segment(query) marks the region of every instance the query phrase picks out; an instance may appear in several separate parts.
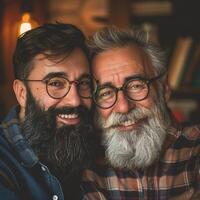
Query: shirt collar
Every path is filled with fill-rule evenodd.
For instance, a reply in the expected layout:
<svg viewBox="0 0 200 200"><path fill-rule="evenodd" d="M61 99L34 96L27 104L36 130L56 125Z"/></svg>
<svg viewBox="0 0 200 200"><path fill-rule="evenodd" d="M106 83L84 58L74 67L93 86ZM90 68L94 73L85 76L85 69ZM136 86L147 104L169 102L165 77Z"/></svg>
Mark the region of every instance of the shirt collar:
<svg viewBox="0 0 200 200"><path fill-rule="evenodd" d="M38 161L38 157L36 155L33 151L33 150L28 143L25 137L22 135L19 121L18 116L19 110L20 110L19 106L17 106L12 109L11 110L2 123L3 131L3 133L5 137L9 142L21 160L22 165L29 168L33 167Z"/></svg>

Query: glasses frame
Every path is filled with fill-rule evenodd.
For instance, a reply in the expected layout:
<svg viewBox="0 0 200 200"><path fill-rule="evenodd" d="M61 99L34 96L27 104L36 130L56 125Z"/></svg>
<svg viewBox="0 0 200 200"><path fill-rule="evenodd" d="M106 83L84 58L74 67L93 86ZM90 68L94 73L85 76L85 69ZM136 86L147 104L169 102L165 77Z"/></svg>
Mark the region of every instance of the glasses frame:
<svg viewBox="0 0 200 200"><path fill-rule="evenodd" d="M150 84L155 81L162 77L166 73L162 73L150 79L142 77L135 77L127 81L120 87L116 87L112 85L110 85L109 88L112 88L114 90L115 94L115 101L111 104L112 105L108 107L104 107L100 105L98 105L98 104L95 97L98 90L98 89L102 89L108 87L108 86L103 86L98 88L98 82L96 79L96 86L95 90L93 94L93 99L96 105L101 108L104 109L108 109L115 105L116 101L117 103L118 96L118 92L121 91L122 91L126 98L130 101L141 101L147 98L149 94L150 88ZM136 100L131 98L127 95L126 88L128 84L132 81L134 80L140 80L145 82L147 86L147 91L148 89L146 96L143 98L139 100Z"/></svg>
<svg viewBox="0 0 200 200"><path fill-rule="evenodd" d="M76 85L77 88L77 85L81 82L77 80L71 81L69 80L65 77L61 77L57 76L57 77L62 78L68 81L69 83L69 88L65 95L64 95L61 97L55 97L50 94L48 90L48 84L51 79L56 78L56 76L54 77L50 77L52 78L38 80L36 79L37 80L27 79L23 79L20 81L28 82L32 82L30 81L37 82L41 82L45 84L46 84L46 91L49 96L54 99L61 99L65 97L69 92L73 83L77 84ZM92 98L92 93L90 97L86 97L82 96L79 92L79 90L77 90L79 95L80 95L81 98L88 99ZM91 82L92 84L92 81Z"/></svg>

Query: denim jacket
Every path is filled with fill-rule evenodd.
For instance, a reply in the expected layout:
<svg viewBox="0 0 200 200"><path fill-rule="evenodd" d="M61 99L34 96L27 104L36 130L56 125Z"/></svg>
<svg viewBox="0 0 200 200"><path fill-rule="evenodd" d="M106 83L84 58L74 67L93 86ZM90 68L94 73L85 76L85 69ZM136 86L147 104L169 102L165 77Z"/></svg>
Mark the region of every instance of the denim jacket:
<svg viewBox="0 0 200 200"><path fill-rule="evenodd" d="M51 174L47 167L40 162L37 156L36 156L26 140L21 133L19 122L17 118L17 107L12 109L0 126L0 197L6 200L64 200L64 195L59 182L56 177Z"/></svg>

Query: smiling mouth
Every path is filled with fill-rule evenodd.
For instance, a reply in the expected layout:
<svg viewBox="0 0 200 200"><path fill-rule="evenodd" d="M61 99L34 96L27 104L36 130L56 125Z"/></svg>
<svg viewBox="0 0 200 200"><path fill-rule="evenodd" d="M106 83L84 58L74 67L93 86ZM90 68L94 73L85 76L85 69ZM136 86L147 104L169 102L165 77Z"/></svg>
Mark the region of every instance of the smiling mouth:
<svg viewBox="0 0 200 200"><path fill-rule="evenodd" d="M78 114L59 114L58 116L63 119L73 119L78 118Z"/></svg>
<svg viewBox="0 0 200 200"><path fill-rule="evenodd" d="M110 128L115 128L121 131L130 131L134 129L136 129L140 127L142 123L148 119L146 118L141 118L143 119L133 120L128 120L115 125Z"/></svg>
<svg viewBox="0 0 200 200"><path fill-rule="evenodd" d="M72 114L59 114L57 117L57 122L65 125L75 125L80 123L80 119L79 114L75 114L76 113Z"/></svg>

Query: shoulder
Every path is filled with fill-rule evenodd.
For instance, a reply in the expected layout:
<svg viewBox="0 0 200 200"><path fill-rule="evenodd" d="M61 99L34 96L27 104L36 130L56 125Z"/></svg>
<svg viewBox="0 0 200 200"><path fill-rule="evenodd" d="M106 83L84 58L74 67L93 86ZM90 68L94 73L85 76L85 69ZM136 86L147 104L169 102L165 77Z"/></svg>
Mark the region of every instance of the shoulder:
<svg viewBox="0 0 200 200"><path fill-rule="evenodd" d="M9 148L9 144L5 137L4 132L4 130L1 124L0 126L0 144L1 148Z"/></svg>
<svg viewBox="0 0 200 200"><path fill-rule="evenodd" d="M11 188L9 189L13 190L18 187L18 184L16 180L16 167L15 169L16 164L14 163L18 163L17 159L16 159L14 150L12 149L11 145L5 136L5 127L2 126L2 123L0 126L0 184L4 185L4 187Z"/></svg>
<svg viewBox="0 0 200 200"><path fill-rule="evenodd" d="M187 139L192 141L199 140L200 140L200 125L192 125L194 126L184 127L182 131L182 135Z"/></svg>
<svg viewBox="0 0 200 200"><path fill-rule="evenodd" d="M0 184L3 185L5 186L3 187L9 188L9 189L14 191L15 189L16 191L18 187L19 189L19 186L17 181L16 176L13 170L11 165L4 159L0 159Z"/></svg>
<svg viewBox="0 0 200 200"><path fill-rule="evenodd" d="M196 146L200 146L200 126L198 125L194 125L192 126L187 126L180 128L178 128L177 132L174 138L174 143L173 147L176 149L187 148L192 148Z"/></svg>
<svg viewBox="0 0 200 200"><path fill-rule="evenodd" d="M163 156L163 160L164 160L170 163L174 163L178 161L183 161L194 160L198 162L198 161L200 158L200 130L198 125L193 126L185 127L177 131L179 132L172 143L168 147L164 153Z"/></svg>
<svg viewBox="0 0 200 200"><path fill-rule="evenodd" d="M3 187L13 191L17 189L19 187L16 179L15 168L12 161L16 159L14 158L11 150L8 143L3 136L1 130L0 131L0 147L1 145L0 152L0 183L2 186ZM0 192L2 189L1 187Z"/></svg>
<svg viewBox="0 0 200 200"><path fill-rule="evenodd" d="M181 131L180 135L177 140L175 144L175 147L179 149L180 148L193 149L193 151L195 147L200 153L200 127L199 125L196 125L192 126L184 127Z"/></svg>
<svg viewBox="0 0 200 200"><path fill-rule="evenodd" d="M177 135L174 139L174 141L167 149L165 153L165 159L167 159L167 158L174 162L174 161L178 159L183 161L184 160L188 160L192 158L196 158L194 159L197 160L199 159L200 151L200 126L198 125L194 125L196 126L183 127L185 128L180 129L178 134Z"/></svg>

